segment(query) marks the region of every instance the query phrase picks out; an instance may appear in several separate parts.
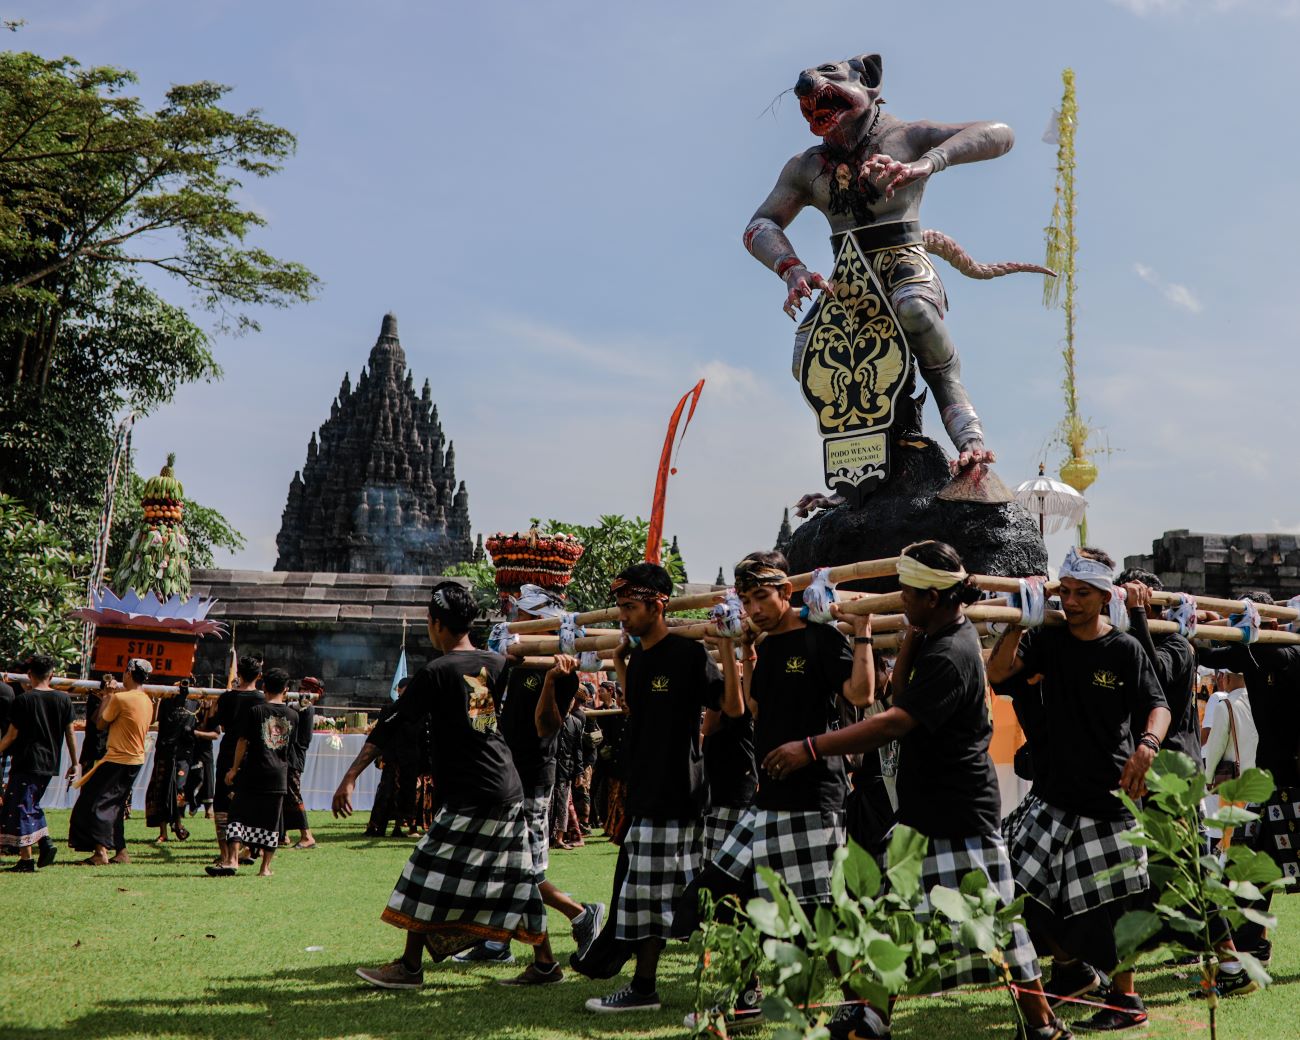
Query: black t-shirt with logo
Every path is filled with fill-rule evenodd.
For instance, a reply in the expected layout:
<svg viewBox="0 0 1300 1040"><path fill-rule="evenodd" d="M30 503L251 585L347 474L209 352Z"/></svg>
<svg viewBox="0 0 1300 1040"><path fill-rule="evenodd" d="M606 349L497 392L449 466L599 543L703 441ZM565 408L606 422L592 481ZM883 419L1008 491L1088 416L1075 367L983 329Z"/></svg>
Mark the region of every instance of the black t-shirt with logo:
<svg viewBox="0 0 1300 1040"><path fill-rule="evenodd" d="M10 748L11 772L40 777L51 777L58 774L66 728L73 722L74 712L70 698L60 690L30 690L15 697L10 715L10 724L18 729L17 739Z"/></svg>
<svg viewBox="0 0 1300 1040"><path fill-rule="evenodd" d="M894 694L893 706L906 711L918 724L901 739L897 779L898 821L930 837L961 838L1000 833L1000 798L995 767L989 753L992 727L979 640L973 625L963 619L921 641L906 688Z"/></svg>
<svg viewBox="0 0 1300 1040"><path fill-rule="evenodd" d="M513 667L508 672L500 716L501 733L510 749L522 786L526 792L553 787L556 779L556 753L558 733L548 738L541 738L537 732L535 714L547 673L544 669ZM557 673L553 681L555 702L562 719L567 714L579 687L576 673L565 675Z"/></svg>
<svg viewBox="0 0 1300 1040"><path fill-rule="evenodd" d="M252 704L242 716L242 729L237 735L246 740L246 749L235 779L236 792L274 795L287 793L287 774L290 753L298 720L297 712L283 703L264 702Z"/></svg>
<svg viewBox="0 0 1300 1040"><path fill-rule="evenodd" d="M216 764L216 774L219 783L224 784L225 775L233 764L237 741L243 730L247 715L253 706L265 702L265 694L260 690L229 690L219 695L214 721L222 733Z"/></svg>
<svg viewBox="0 0 1300 1040"><path fill-rule="evenodd" d="M701 642L670 634L648 649L634 648L628 661L626 694L629 713L624 740L628 809L632 815L655 819L692 819L707 810L708 796L700 734L703 708L718 708L723 694L723 676Z"/></svg>
<svg viewBox="0 0 1300 1040"><path fill-rule="evenodd" d="M426 718L431 742L433 776L439 796L448 807L466 811L522 801L522 789L508 746L499 731L499 712L506 661L502 655L482 650L457 650L442 655L419 670L396 703L391 715L377 723L367 739L385 749L393 727L408 726L415 731L423 730Z"/></svg>
<svg viewBox="0 0 1300 1040"><path fill-rule="evenodd" d="M1046 802L1060 809L1089 817L1117 820L1127 816L1122 804L1111 792L1118 788L1121 776L1151 709L1168 706L1152 665L1138 640L1113 629L1097 640L1078 640L1065 628L1044 628L1022 636L1020 647L1026 673L1044 676L1038 687L1043 711L1043 728L1050 771L1045 780L1035 783L1035 790Z"/></svg>
<svg viewBox="0 0 1300 1040"><path fill-rule="evenodd" d="M852 676L853 648L833 625L809 624L804 627L764 638L759 644L749 693L759 708L755 724L755 758L760 764L771 750L789 741L800 741L838 727L839 699L845 682ZM841 757L820 760L778 779L764 775L757 791L756 805L762 809L796 811L842 811L847 791L845 763Z"/></svg>
<svg viewBox="0 0 1300 1040"><path fill-rule="evenodd" d="M754 720L747 710L741 717L732 717L721 712L716 728L704 738L704 762L710 790L710 799L713 807L743 808L752 804L758 783L754 751Z"/></svg>

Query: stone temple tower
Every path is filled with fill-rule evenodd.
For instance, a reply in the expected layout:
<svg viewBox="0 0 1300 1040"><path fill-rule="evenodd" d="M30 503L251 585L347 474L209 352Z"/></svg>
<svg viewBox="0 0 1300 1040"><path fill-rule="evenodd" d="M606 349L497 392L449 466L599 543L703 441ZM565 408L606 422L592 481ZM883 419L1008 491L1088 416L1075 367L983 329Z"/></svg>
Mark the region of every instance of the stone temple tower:
<svg viewBox="0 0 1300 1040"><path fill-rule="evenodd" d="M395 315L387 314L379 336L354 388L346 373L328 419L308 443L305 467L293 476L279 534L276 570L423 575L440 575L449 565L472 560L474 553L465 483L456 479L454 445L445 439L427 379L418 395L399 340Z"/></svg>

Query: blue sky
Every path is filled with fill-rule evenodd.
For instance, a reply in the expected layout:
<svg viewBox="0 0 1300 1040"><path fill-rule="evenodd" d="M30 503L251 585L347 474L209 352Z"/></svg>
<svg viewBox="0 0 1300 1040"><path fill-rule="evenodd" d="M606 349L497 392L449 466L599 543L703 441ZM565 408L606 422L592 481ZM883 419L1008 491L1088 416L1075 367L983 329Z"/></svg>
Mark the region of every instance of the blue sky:
<svg viewBox="0 0 1300 1040"><path fill-rule="evenodd" d="M1083 408L1113 449L1090 496L1093 540L1118 556L1143 550L1166 528L1219 532L1300 529L1295 437L1297 239L1295 114L1300 3L1241 0L1079 0L1075 2L783 3L371 3L105 0L10 2L5 13L29 23L8 45L134 69L150 102L172 83L209 79L233 85L232 106L257 108L298 135L299 151L278 177L248 186L248 198L271 222L257 244L309 265L325 283L312 304L260 314L261 333L216 341L226 380L192 387L137 426L138 466L150 472L174 449L188 492L227 513L249 542L227 565L270 568L288 483L347 370L355 380L386 311L394 310L417 384L428 376L467 487L476 531L515 530L537 514L585 522L604 512L647 513L666 420L676 399L703 375L709 381L670 488L666 529L679 535L694 580L774 539L782 507L822 483L815 423L788 374L792 324L781 313L782 285L743 252L740 233L787 157L815 142L789 96L768 108L803 67L868 51L882 53L889 110L903 118L1005 120L1019 135L1014 151L996 162L948 169L929 184L922 222L952 234L978 258L1039 260L1052 198L1054 148L1041 142L1067 64L1076 70L1079 97L1080 273L1079 373ZM1009 485L1031 476L1061 415L1061 313L1040 306L1041 280L1024 276L977 284L942 266L967 384ZM791 229L801 256L824 271L831 261L823 218L807 210ZM931 405L926 430L941 434ZM1052 540L1055 563L1068 541Z"/></svg>

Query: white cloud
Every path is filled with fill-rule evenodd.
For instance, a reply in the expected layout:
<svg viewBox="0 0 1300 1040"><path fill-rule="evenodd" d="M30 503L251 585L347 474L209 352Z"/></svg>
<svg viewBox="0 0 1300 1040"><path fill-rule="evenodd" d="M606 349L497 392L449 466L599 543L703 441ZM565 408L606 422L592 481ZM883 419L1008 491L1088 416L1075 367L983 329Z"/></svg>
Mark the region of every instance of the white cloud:
<svg viewBox="0 0 1300 1040"><path fill-rule="evenodd" d="M1141 263L1134 263L1134 271L1144 282L1159 290L1162 296L1173 305L1194 314L1200 314L1205 307L1189 287L1178 283L1165 281L1155 270Z"/></svg>
<svg viewBox="0 0 1300 1040"><path fill-rule="evenodd" d="M723 361L714 359L704 364L697 371L699 377L706 380L706 393L718 396L729 402L741 402L752 400L760 388L760 380L751 369L733 366Z"/></svg>

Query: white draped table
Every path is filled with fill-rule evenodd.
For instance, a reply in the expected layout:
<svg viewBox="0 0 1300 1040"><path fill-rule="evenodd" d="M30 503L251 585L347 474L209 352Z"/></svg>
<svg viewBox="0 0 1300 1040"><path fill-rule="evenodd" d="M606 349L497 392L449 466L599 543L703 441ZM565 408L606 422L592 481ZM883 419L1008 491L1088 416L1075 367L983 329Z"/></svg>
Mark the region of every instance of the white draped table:
<svg viewBox="0 0 1300 1040"><path fill-rule="evenodd" d="M333 794L348 767L362 748L366 738L364 734L341 734L329 731L317 731L308 751L301 780L304 803L308 810L330 811ZM43 809L70 809L79 793L60 775L51 780L41 804ZM146 790L153 766L155 733L148 734L146 760L137 777L132 794L131 808L144 810ZM366 770L358 781L353 800L354 810L368 810L372 807L379 776L378 770L372 766ZM78 730L76 737L79 752L84 734ZM62 761L61 769L66 770L68 762Z"/></svg>

